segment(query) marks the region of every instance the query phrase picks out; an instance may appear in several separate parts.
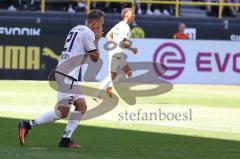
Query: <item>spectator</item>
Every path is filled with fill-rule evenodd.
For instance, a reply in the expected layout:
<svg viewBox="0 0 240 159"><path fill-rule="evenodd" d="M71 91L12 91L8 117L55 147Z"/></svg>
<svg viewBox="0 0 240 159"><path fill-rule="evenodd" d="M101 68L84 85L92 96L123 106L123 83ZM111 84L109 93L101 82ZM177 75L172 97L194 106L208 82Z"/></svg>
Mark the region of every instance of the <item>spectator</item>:
<svg viewBox="0 0 240 159"><path fill-rule="evenodd" d="M79 0L77 4L76 10L77 12L81 12L86 11L86 0Z"/></svg>
<svg viewBox="0 0 240 159"><path fill-rule="evenodd" d="M152 4L150 2L148 5L147 3L147 7L146 14L149 15L153 15L152 8Z"/></svg>
<svg viewBox="0 0 240 159"><path fill-rule="evenodd" d="M236 17L237 15L237 11L235 7L231 6L227 7L225 7L223 11L223 15L232 17ZM227 0L223 1L226 3L237 3L238 0Z"/></svg>
<svg viewBox="0 0 240 159"><path fill-rule="evenodd" d="M137 14L141 15L143 13L141 3L137 0L136 3L137 10Z"/></svg>
<svg viewBox="0 0 240 159"><path fill-rule="evenodd" d="M136 0L137 4L136 2L137 8L137 14L141 15L142 14L143 14L142 6L140 2L138 1L140 0ZM152 4L150 3L147 4L146 14L149 15L153 15L152 8Z"/></svg>
<svg viewBox="0 0 240 159"><path fill-rule="evenodd" d="M240 11L240 7L238 6L239 7L234 7L236 12L239 12ZM240 0L235 0L235 3L240 3Z"/></svg>
<svg viewBox="0 0 240 159"><path fill-rule="evenodd" d="M14 0L10 0L10 4L11 4L8 8L9 11L17 11L16 7L14 5Z"/></svg>
<svg viewBox="0 0 240 159"><path fill-rule="evenodd" d="M224 7L223 10L223 14L222 12L223 16L225 16L236 17L238 9L239 8L236 8L231 6L229 7ZM208 5L207 8L207 15L210 16L218 16L218 11L219 7L217 6L212 6ZM222 1L226 3L235 3L240 2L239 0L204 0L207 2L217 2Z"/></svg>
<svg viewBox="0 0 240 159"><path fill-rule="evenodd" d="M188 34L183 33L185 32L186 25L184 23L180 23L178 27L178 32L174 34L174 39L186 39L184 40L188 39L189 39L189 38Z"/></svg>
<svg viewBox="0 0 240 159"><path fill-rule="evenodd" d="M34 10L37 8L34 8L34 0L19 0L19 9L22 10Z"/></svg>
<svg viewBox="0 0 240 159"><path fill-rule="evenodd" d="M170 16L170 5L159 4L155 4L153 5L150 3L147 4L146 14L149 15L163 15L161 14L168 16ZM143 13L141 5L139 1L140 0L137 0L137 14L141 14Z"/></svg>
<svg viewBox="0 0 240 159"><path fill-rule="evenodd" d="M143 14L142 6L140 2L138 1L140 0L136 0L137 10L137 14L141 15L142 14ZM144 12L148 15L153 15L152 8L152 4L150 3L148 3L146 7L146 12Z"/></svg>
<svg viewBox="0 0 240 159"><path fill-rule="evenodd" d="M36 8L34 6L34 0L18 0L18 7L19 5L18 9L20 10L35 10ZM17 9L13 4L14 4L14 0L11 0L10 2L11 4L9 8L7 9L10 11L16 11Z"/></svg>
<svg viewBox="0 0 240 159"><path fill-rule="evenodd" d="M73 8L73 4L71 3L69 4L68 13L75 13L76 12Z"/></svg>
<svg viewBox="0 0 240 159"><path fill-rule="evenodd" d="M154 7L154 12L152 12L156 15L162 15L162 14L166 16L170 16L171 15L170 12L170 5L158 4L153 5Z"/></svg>
<svg viewBox="0 0 240 159"><path fill-rule="evenodd" d="M68 12L70 13L81 12L86 11L86 4L85 0L78 0L77 3L71 2L69 5Z"/></svg>
<svg viewBox="0 0 240 159"><path fill-rule="evenodd" d="M91 8L94 9L100 9L107 13L120 13L121 9L127 7L125 6L129 4L124 3L110 2L93 2ZM129 7L131 7L130 5Z"/></svg>
<svg viewBox="0 0 240 159"><path fill-rule="evenodd" d="M206 8L207 12L207 16L214 16L215 15L213 11L212 12L212 7L209 5L207 5ZM213 0L206 0L206 2L213 2ZM215 2L216 2L216 1L215 0Z"/></svg>

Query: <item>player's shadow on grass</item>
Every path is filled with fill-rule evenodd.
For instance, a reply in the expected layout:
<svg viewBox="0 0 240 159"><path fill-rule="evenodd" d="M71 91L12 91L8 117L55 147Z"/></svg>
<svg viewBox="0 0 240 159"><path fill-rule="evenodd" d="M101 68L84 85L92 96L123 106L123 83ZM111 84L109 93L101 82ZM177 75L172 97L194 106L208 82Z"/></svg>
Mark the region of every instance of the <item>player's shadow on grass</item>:
<svg viewBox="0 0 240 159"><path fill-rule="evenodd" d="M158 133L128 130L115 129L80 125L76 131L73 137L74 140L81 143L82 148L75 150L65 149L61 149L57 147L59 139L60 139L65 127L65 124L56 123L38 127L32 130L25 141L26 143L23 147L19 146L17 139L17 125L18 119L0 118L1 129L0 134L1 139L0 146L0 153L1 159L18 158L31 158L35 159L40 158L56 159L67 158L82 158L86 159L91 158L102 159L100 158L119 159L165 159L239 159L240 155L240 142L227 140L215 139L177 135Z"/></svg>

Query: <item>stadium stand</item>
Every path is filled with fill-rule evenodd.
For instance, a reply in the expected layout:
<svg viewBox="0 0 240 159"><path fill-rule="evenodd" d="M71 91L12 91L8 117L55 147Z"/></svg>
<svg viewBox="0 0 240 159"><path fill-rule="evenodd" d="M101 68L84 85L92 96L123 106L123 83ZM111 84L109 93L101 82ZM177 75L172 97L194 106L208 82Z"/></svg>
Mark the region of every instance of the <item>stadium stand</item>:
<svg viewBox="0 0 240 159"><path fill-rule="evenodd" d="M240 0L180 0L170 0L168 5L163 3L159 4L155 3L157 0L147 3L146 0L142 3L144 1L138 0L129 0L129 2L119 0L119 2L111 2L108 0L108 2L96 2L90 1L90 9L98 8L103 10L107 13L114 13L119 12L122 8L131 6L133 4L132 1L135 2L136 7L136 13L140 15L144 14L152 16L170 16L176 15L176 9L175 2L180 4L185 3L184 5L179 5L179 15L186 17L196 17L215 16L215 17L219 16L219 12L222 12L222 16L233 17L237 17L239 13ZM72 13L81 12L85 12L87 9L87 5L86 0L45 0L45 11L62 11ZM12 11L20 11L24 10L37 11L41 10L41 0L1 0L0 10L1 9ZM220 6L216 5L209 5L213 2L217 2L219 5L223 5L223 3L234 4L238 4L238 6L225 6L219 11ZM157 1L159 2L162 0Z"/></svg>

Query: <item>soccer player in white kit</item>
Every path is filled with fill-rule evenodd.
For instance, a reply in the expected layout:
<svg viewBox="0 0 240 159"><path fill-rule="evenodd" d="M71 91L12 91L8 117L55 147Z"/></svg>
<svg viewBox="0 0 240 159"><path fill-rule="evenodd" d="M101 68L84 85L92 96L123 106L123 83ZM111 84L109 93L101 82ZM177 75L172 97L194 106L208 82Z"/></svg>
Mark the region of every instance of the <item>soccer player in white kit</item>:
<svg viewBox="0 0 240 159"><path fill-rule="evenodd" d="M20 121L18 127L19 125L19 142L23 146L25 137L30 129L40 125L56 121L65 118L69 115L68 122L65 129L62 139L60 140L59 147L76 148L81 146L72 142L71 137L74 131L77 127L83 115L87 111L87 106L83 95L77 92L71 91L79 88L76 82L79 75L79 71L81 66L88 57L94 62L97 62L99 58L98 46L98 42L102 36L102 32L103 30L102 26L104 22L104 13L99 10L93 10L86 16L86 25L79 25L73 28L69 33L65 42L64 48L61 55L60 60L55 72L55 77L58 84L58 96L57 94L58 101L56 105L55 110L47 112L41 115L37 118L33 120L27 121ZM70 108L72 104L75 106L75 110L70 113ZM83 57L85 58L78 58Z"/></svg>
<svg viewBox="0 0 240 159"><path fill-rule="evenodd" d="M98 92L94 95L93 99L97 101L100 99L100 95L103 90L106 89L106 93L111 97L112 97L112 88L113 82L117 82L119 80L117 75L121 75L119 74L122 70L128 77L132 77L132 73L131 69L127 63L126 59L124 55L124 49L127 49L131 51L135 54L138 52L138 49L132 47L130 41L129 43L130 33L130 27L129 25L133 22L135 18L135 14L132 8L126 8L122 10L121 14L123 18L123 20L117 24L107 33L106 37L110 43L115 43L112 45L116 45L117 46L113 49L109 51L109 73L108 77L105 78L103 82L102 82Z"/></svg>

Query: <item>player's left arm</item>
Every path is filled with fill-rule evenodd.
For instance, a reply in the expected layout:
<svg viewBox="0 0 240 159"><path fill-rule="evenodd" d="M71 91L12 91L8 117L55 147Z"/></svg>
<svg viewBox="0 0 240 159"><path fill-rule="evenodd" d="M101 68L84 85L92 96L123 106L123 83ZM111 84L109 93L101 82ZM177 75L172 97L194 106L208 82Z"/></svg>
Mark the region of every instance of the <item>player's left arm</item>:
<svg viewBox="0 0 240 159"><path fill-rule="evenodd" d="M132 43L126 38L125 38L120 42L119 46L120 44L120 47L127 49L131 51L135 54L137 54L138 50L137 48L132 47Z"/></svg>
<svg viewBox="0 0 240 159"><path fill-rule="evenodd" d="M122 28L122 29L119 34L120 34L121 38L124 39L120 42L119 46L122 48L123 48L127 49L131 51L135 54L137 54L138 50L137 48L132 47L132 43L129 39L131 33L130 32L130 27L126 27Z"/></svg>

